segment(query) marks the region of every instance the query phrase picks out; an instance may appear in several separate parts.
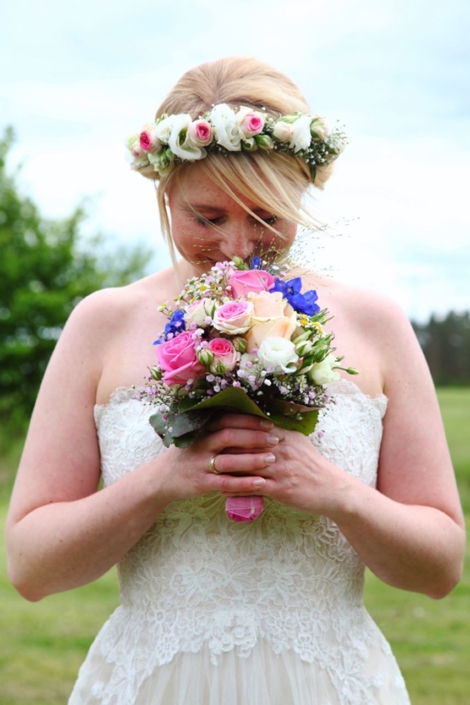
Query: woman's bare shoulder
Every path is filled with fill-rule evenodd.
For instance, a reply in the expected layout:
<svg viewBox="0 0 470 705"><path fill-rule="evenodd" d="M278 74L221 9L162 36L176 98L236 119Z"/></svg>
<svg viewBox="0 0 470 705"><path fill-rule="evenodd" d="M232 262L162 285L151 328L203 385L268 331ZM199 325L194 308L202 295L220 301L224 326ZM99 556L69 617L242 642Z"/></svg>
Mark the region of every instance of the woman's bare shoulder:
<svg viewBox="0 0 470 705"><path fill-rule="evenodd" d="M163 300L166 292L171 284L171 270L166 270L150 275L125 286L101 289L84 298L75 308L70 317L68 325L71 324L80 326L84 325L91 334L96 331L107 332L114 328L120 328L126 324L129 317L135 318L137 313L143 313L150 307L153 311Z"/></svg>
<svg viewBox="0 0 470 705"><path fill-rule="evenodd" d="M328 309L331 319L328 325L329 331L334 333L336 347L339 354L344 355L346 365L359 368L361 372L360 383L368 393L390 390L394 370L406 359L415 361L421 372L426 373L422 353L409 320L402 308L390 297L377 292L345 284L331 279L317 278L315 287L318 294L318 302L321 307Z"/></svg>
<svg viewBox="0 0 470 705"><path fill-rule="evenodd" d="M323 299L329 304L334 305L338 308L357 311L357 316L364 312L372 316L382 315L385 312L391 315L403 312L399 305L391 297L370 289L351 285L332 278L318 276L313 279L319 298L320 305Z"/></svg>
<svg viewBox="0 0 470 705"><path fill-rule="evenodd" d="M369 337L377 335L380 339L387 338L391 335L396 336L398 330L407 335L411 328L409 321L403 309L393 298L378 292L346 284L329 278L322 277L316 279L316 289L319 297L318 302L321 308L327 308L336 321L340 321L359 332L366 332Z"/></svg>

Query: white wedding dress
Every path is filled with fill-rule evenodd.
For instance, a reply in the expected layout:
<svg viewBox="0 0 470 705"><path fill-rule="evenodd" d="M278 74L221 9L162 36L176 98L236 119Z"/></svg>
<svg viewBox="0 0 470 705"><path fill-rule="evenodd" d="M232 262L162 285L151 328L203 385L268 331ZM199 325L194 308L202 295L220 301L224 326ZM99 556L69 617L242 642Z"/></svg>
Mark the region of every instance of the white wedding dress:
<svg viewBox="0 0 470 705"><path fill-rule="evenodd" d="M331 520L298 512L267 498L263 514L255 522L235 523L226 517L223 497L212 494L196 499L172 503L118 565L122 603L99 632L80 671L68 705L397 705L410 703L405 685L389 645L362 605L364 564ZM368 485L375 486L386 397L369 398L348 380L330 386L336 402L321 416L312 441L324 456ZM108 485L165 450L147 420L152 410L129 390L116 392L108 404L94 408L101 452L104 483Z"/></svg>

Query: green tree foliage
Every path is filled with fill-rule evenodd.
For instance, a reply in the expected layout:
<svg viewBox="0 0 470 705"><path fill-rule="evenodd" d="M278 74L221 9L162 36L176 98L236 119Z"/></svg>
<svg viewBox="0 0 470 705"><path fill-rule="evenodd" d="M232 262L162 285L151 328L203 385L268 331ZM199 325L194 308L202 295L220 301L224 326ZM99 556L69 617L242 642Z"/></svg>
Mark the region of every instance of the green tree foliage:
<svg viewBox="0 0 470 705"><path fill-rule="evenodd" d="M457 313L450 311L445 318L437 318L433 314L425 325L412 322L415 331L428 363L436 386L470 385L470 312Z"/></svg>
<svg viewBox="0 0 470 705"><path fill-rule="evenodd" d="M80 236L80 226L84 218L84 210L78 209L67 219L54 221L43 218L30 198L23 196L18 188L16 175L6 174L5 161L13 139L13 133L10 128L0 142L0 422L3 428L22 429L29 418L45 368L63 326L73 308L83 297L100 288L126 284L142 276L150 255L140 246L100 256L100 249L105 250L103 238L97 237L85 247Z"/></svg>

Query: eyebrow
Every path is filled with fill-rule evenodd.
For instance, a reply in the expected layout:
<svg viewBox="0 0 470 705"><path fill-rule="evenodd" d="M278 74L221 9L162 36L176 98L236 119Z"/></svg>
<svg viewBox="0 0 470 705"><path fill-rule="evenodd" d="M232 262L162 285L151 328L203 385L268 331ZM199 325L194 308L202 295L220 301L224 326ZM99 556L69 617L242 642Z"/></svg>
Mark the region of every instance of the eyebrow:
<svg viewBox="0 0 470 705"><path fill-rule="evenodd" d="M188 204L187 209L187 210L194 211L211 211L221 213L225 212L225 209L212 205L200 204Z"/></svg>
<svg viewBox="0 0 470 705"><path fill-rule="evenodd" d="M210 204L187 204L186 210L192 212L198 212L207 211L219 213L225 213L226 209ZM251 211L254 213L263 212L267 213L270 212L268 209L261 207L257 207Z"/></svg>

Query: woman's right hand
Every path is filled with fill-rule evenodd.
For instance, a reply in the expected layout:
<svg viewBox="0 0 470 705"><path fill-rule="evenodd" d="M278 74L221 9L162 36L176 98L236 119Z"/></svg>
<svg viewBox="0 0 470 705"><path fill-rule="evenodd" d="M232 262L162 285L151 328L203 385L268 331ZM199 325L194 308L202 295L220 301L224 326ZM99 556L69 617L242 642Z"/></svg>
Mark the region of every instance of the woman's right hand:
<svg viewBox="0 0 470 705"><path fill-rule="evenodd" d="M259 475L276 460L275 449L284 436L284 432L269 421L254 416L232 413L227 413L208 425L198 439L189 447L180 449L172 446L164 455L165 461L162 471L164 478L159 474L159 496L169 502L180 499L186 499L217 491L226 494L256 494L266 481ZM215 472L211 467L211 458L214 458Z"/></svg>

